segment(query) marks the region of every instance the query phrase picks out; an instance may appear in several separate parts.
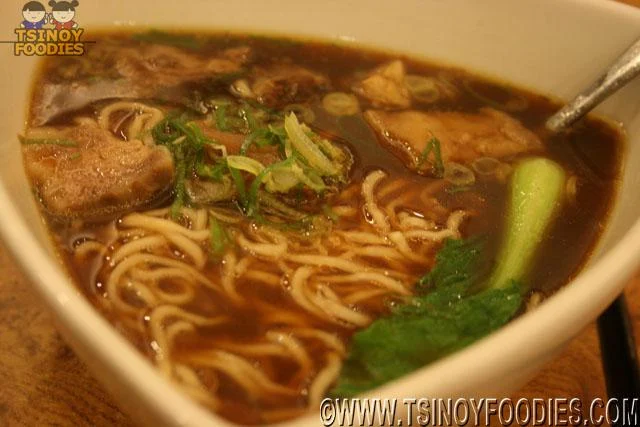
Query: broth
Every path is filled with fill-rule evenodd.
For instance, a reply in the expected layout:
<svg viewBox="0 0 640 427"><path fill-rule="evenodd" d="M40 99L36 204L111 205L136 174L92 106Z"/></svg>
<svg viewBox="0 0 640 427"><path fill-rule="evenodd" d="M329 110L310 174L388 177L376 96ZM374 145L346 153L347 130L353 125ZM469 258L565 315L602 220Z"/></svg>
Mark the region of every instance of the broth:
<svg viewBox="0 0 640 427"><path fill-rule="evenodd" d="M93 305L170 379L196 400L232 421L243 424L267 423L296 417L314 406L337 383L341 362L349 354L351 337L421 292L414 285L433 268L444 240L485 236L480 271L488 272L495 262L503 238L512 170L523 160L536 154L560 165L568 177L562 207L543 237L527 275L525 296L547 297L574 277L587 260L602 231L616 193L623 139L619 130L596 118L587 118L568 132L549 136L543 123L560 105L546 97L486 79L462 69L445 67L399 54L327 43L231 34L147 33L106 32L92 35L97 42L83 58L47 57L35 82L28 129L23 139L25 163L54 239L71 276ZM538 147L468 159L471 148L459 154L451 146L451 123L495 124L505 142L533 141ZM445 130L432 132L442 151L444 178L433 151L385 145L393 131L377 132L374 117L390 130L407 110ZM302 130L339 172L325 172L292 141L289 110L308 126ZM118 156L126 142L134 160L111 163L97 174L105 180L87 191L92 156ZM337 92L341 98L332 108L356 107L355 114L336 115L328 106L327 94ZM79 177L73 189L58 189L50 174ZM454 164L474 180L446 177ZM285 192L268 190L294 178L300 181ZM399 92L378 94L380 80ZM478 159L484 157L492 173L480 173ZM280 176L266 169L281 160ZM473 129L457 139L474 140ZM154 171L143 177L138 164ZM234 169L246 187L243 195ZM418 155L412 164L406 151ZM245 159L257 159L266 170ZM404 69L395 76L398 60ZM112 187L106 195L100 187Z"/></svg>

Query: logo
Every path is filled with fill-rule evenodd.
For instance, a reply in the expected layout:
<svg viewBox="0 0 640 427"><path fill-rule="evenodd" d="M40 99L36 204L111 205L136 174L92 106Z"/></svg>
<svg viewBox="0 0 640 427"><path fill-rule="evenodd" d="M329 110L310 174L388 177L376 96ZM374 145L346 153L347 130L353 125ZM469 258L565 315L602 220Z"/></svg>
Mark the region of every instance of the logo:
<svg viewBox="0 0 640 427"><path fill-rule="evenodd" d="M84 54L87 42L81 40L84 31L76 21L76 9L79 5L78 0L66 1L49 0L48 5L52 8L49 13L40 1L29 1L22 8L22 20L18 28L14 30L17 40L12 42L15 56L79 56Z"/></svg>

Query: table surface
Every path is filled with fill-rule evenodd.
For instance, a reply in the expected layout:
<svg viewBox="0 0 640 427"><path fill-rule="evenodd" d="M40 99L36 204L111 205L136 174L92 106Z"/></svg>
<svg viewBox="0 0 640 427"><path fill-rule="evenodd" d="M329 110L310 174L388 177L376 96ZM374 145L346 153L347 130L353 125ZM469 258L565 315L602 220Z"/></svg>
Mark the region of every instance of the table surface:
<svg viewBox="0 0 640 427"><path fill-rule="evenodd" d="M129 426L133 424L127 416L120 411L111 398L91 375L83 364L63 341L53 326L51 316L32 290L30 285L0 243L0 425L7 426L82 425L105 426ZM606 391L601 363L596 323L590 325L576 337L558 357L551 362L531 381L522 389L513 395L514 398L555 397L577 397L587 401L597 397L606 398ZM636 342L640 343L640 273L626 287L627 300L636 335ZM640 6L640 0L622 0L626 3Z"/></svg>

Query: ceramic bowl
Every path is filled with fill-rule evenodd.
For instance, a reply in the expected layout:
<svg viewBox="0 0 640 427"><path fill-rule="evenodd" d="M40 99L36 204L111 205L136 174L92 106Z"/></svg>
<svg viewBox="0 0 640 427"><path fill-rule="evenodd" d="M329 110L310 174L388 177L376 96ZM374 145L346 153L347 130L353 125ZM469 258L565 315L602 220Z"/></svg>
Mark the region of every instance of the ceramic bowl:
<svg viewBox="0 0 640 427"><path fill-rule="evenodd" d="M81 2L75 19L84 29L132 27L222 29L311 37L351 44L364 44L420 56L446 64L459 66L555 97L569 98L596 78L616 56L640 36L640 10L606 0L482 0L393 0L330 0L309 2L298 0L233 0L138 1L112 0L108 2ZM595 319L620 292L640 261L640 205L637 201L640 170L640 142L640 82L632 83L602 105L597 112L623 124L629 138L619 195L606 232L587 266L574 280L537 309L521 317L485 339L449 357L371 392L371 396L398 397L432 397L462 395L502 395L518 388L587 324ZM24 174L16 136L24 126L33 74L38 58L14 55L12 44L0 44L0 231L3 239L54 316L63 336L128 413L142 424L177 426L221 426L229 423L195 404L156 373L153 367L88 304L64 272L50 244ZM0 19L0 39L15 40L14 28L20 24L23 1L5 2ZM317 411L288 425L318 425Z"/></svg>

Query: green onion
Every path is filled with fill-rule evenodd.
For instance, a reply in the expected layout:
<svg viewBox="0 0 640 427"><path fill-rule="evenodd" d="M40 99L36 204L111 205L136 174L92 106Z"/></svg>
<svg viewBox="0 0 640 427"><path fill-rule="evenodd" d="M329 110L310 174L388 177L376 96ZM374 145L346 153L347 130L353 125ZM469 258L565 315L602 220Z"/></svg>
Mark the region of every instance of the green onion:
<svg viewBox="0 0 640 427"><path fill-rule="evenodd" d="M156 44L166 45L195 50L201 48L204 41L196 39L194 36L183 34L175 34L157 30L149 30L149 31L132 35L131 38L138 41Z"/></svg>
<svg viewBox="0 0 640 427"><path fill-rule="evenodd" d="M20 135L19 134L18 138L22 145L53 145L67 147L78 147L77 143L68 139L34 139L26 138Z"/></svg>
<svg viewBox="0 0 640 427"><path fill-rule="evenodd" d="M243 103L241 107L230 101L227 102L216 104L213 111L216 127L217 129L224 132L232 132L247 133L259 128L258 122L255 118L250 110L249 104Z"/></svg>
<svg viewBox="0 0 640 427"><path fill-rule="evenodd" d="M247 105L241 109L240 112L241 115L244 119L250 132L256 131L255 130L259 127L257 122L248 105Z"/></svg>
<svg viewBox="0 0 640 427"><path fill-rule="evenodd" d="M419 101L429 103L433 103L439 99L440 95L435 79L416 75L407 75L405 78L406 84L412 96Z"/></svg>
<svg viewBox="0 0 640 427"><path fill-rule="evenodd" d="M472 166L475 172L481 175L491 175L495 174L501 165L500 161L492 157L481 157L473 161Z"/></svg>
<svg viewBox="0 0 640 427"><path fill-rule="evenodd" d="M216 128L221 131L228 131L229 127L227 121L226 112L227 114L227 105L218 105L215 110L215 114Z"/></svg>
<svg viewBox="0 0 640 427"><path fill-rule="evenodd" d="M311 169L305 168L298 163L296 157L290 157L290 158L278 164L271 170L269 175L265 178L265 186L267 190L272 193L276 192L285 193L297 186L301 191L305 186L319 193L325 189L326 185L320 176ZM287 163L288 160L294 161L291 163Z"/></svg>
<svg viewBox="0 0 640 427"><path fill-rule="evenodd" d="M293 147L308 161L309 165L324 175L335 175L339 172L334 164L327 158L316 144L307 136L294 113L292 113L285 118L285 129Z"/></svg>
<svg viewBox="0 0 640 427"><path fill-rule="evenodd" d="M455 162L449 162L445 165L444 172L444 179L449 182L457 186L469 186L474 184L476 180L475 175L472 170L467 167Z"/></svg>
<svg viewBox="0 0 640 427"><path fill-rule="evenodd" d="M286 135L282 129L269 125L268 128L259 128L250 133L245 139L240 149L240 155L246 155L249 149L252 145L256 145L257 147L272 146L284 147Z"/></svg>
<svg viewBox="0 0 640 427"><path fill-rule="evenodd" d="M224 175L219 181L203 180L188 180L185 185L186 194L190 203L194 203L200 205L207 205L214 204L218 202L232 201L237 192L230 176Z"/></svg>
<svg viewBox="0 0 640 427"><path fill-rule="evenodd" d="M186 190L185 191L186 171L186 163L184 158L175 157L176 165L176 181L174 189L174 200L170 209L170 214L173 219L179 218L181 210L184 205L185 196Z"/></svg>
<svg viewBox="0 0 640 427"><path fill-rule="evenodd" d="M324 96L322 103L323 108L330 114L336 116L347 116L357 114L360 110L358 99L352 94L341 92L333 92Z"/></svg>
<svg viewBox="0 0 640 427"><path fill-rule="evenodd" d="M331 207L331 206L325 204L322 207L323 212L331 221L336 222L339 220L339 216L335 213Z"/></svg>
<svg viewBox="0 0 640 427"><path fill-rule="evenodd" d="M247 202L247 215L252 216L256 214L259 208L258 203L258 191L260 186L265 178L274 170L278 168L289 166L293 162L292 158L270 165L262 170L256 177L252 183L249 192Z"/></svg>
<svg viewBox="0 0 640 427"><path fill-rule="evenodd" d="M455 186L447 187L445 190L447 193L452 195L457 193L470 191L472 187L464 185L453 185Z"/></svg>
<svg viewBox="0 0 640 427"><path fill-rule="evenodd" d="M219 145L218 143L206 137L200 128L194 122L187 122L187 116L173 116L166 118L152 129L151 133L156 143L166 146L172 153L176 166L176 177L174 187L174 200L170 210L172 219L178 218L187 198L185 185L187 178L195 172L200 178L209 178L220 182L227 167L226 162L220 162L212 166L204 164L204 145Z"/></svg>
<svg viewBox="0 0 640 427"><path fill-rule="evenodd" d="M155 142L162 144L166 144L173 141L182 135L179 133L173 123L177 121L176 119L166 118L153 128L151 132Z"/></svg>
<svg viewBox="0 0 640 427"><path fill-rule="evenodd" d="M296 221L301 221L308 216L304 213L296 210L290 207L272 195L267 192L261 191L258 194L258 200L260 204L260 207L270 212L287 218L288 219Z"/></svg>
<svg viewBox="0 0 640 427"><path fill-rule="evenodd" d="M315 113L308 107L304 105L300 104L290 104L284 107L283 112L285 116L292 112L300 116L301 120L306 123L313 123L315 119Z"/></svg>
<svg viewBox="0 0 640 427"><path fill-rule="evenodd" d="M214 97L216 98L211 98L207 101L206 102L207 105L211 107L217 108L221 106L229 106L233 104L233 100L227 97Z"/></svg>
<svg viewBox="0 0 640 427"><path fill-rule="evenodd" d="M254 143L254 142L257 137L259 131L254 131L247 136L243 142L240 149L240 155L247 155L247 153L249 149Z"/></svg>
<svg viewBox="0 0 640 427"><path fill-rule="evenodd" d="M326 186L324 182L320 176L313 170L308 168L304 169L297 164L291 166L291 170L299 180L300 182L318 193L324 190Z"/></svg>
<svg viewBox="0 0 640 427"><path fill-rule="evenodd" d="M229 239L227 234L225 230L214 216L210 214L209 218L210 226L210 243L212 252L217 256L219 256L223 254L226 245Z"/></svg>
<svg viewBox="0 0 640 427"><path fill-rule="evenodd" d="M427 143L426 147L421 154L416 165L418 168L421 167L428 158L431 153L433 153L433 159L432 166L434 175L439 178L443 177L445 169L442 158L441 153L440 141L436 137L432 137Z"/></svg>
<svg viewBox="0 0 640 427"><path fill-rule="evenodd" d="M196 172L199 177L203 178L207 178L211 179L215 181L220 181L227 169L227 166L225 162L219 162L213 166L207 165L200 161L201 162L196 163Z"/></svg>
<svg viewBox="0 0 640 427"><path fill-rule="evenodd" d="M229 171L236 187L238 194L240 204L243 209L247 210L247 196L244 179L239 171L227 165Z"/></svg>
<svg viewBox="0 0 640 427"><path fill-rule="evenodd" d="M292 167L282 167L271 170L269 175L265 177L264 181L266 190L271 193L285 193L296 187L301 185L301 181L298 174L293 171Z"/></svg>
<svg viewBox="0 0 640 427"><path fill-rule="evenodd" d="M234 169L241 170L248 172L255 176L259 175L265 168L260 162L256 160L249 157L236 155L230 155L225 158L229 167Z"/></svg>

